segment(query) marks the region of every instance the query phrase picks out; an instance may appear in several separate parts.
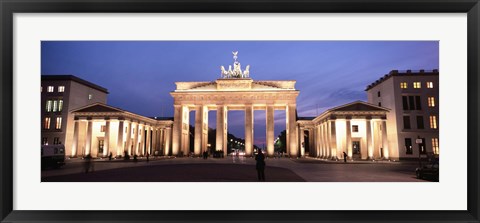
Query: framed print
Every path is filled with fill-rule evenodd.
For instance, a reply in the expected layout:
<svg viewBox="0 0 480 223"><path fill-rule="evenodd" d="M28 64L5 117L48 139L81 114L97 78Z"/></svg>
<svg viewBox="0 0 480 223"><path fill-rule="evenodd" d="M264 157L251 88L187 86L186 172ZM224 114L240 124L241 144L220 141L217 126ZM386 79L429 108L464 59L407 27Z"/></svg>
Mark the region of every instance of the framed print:
<svg viewBox="0 0 480 223"><path fill-rule="evenodd" d="M478 32L479 1L383 1L302 2L274 1L241 2L195 1L172 2L159 0L146 2L112 1L65 2L61 1L2 1L1 152L1 217L4 222L84 221L88 222L143 221L174 222L217 221L233 222L304 221L320 222L343 221L425 221L478 222L478 84ZM39 141L41 152L34 151Z"/></svg>

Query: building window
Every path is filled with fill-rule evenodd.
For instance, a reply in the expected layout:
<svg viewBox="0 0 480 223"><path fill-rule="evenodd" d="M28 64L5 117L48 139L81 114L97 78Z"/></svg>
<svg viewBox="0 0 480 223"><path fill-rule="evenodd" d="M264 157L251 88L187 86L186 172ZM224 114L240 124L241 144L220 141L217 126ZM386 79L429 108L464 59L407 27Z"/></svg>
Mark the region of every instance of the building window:
<svg viewBox="0 0 480 223"><path fill-rule="evenodd" d="M433 82L427 82L426 84L427 88L433 88Z"/></svg>
<svg viewBox="0 0 480 223"><path fill-rule="evenodd" d="M428 106L431 107L435 107L435 98L433 97L428 97Z"/></svg>
<svg viewBox="0 0 480 223"><path fill-rule="evenodd" d="M409 110L408 101L408 97L406 96L402 96L403 110Z"/></svg>
<svg viewBox="0 0 480 223"><path fill-rule="evenodd" d="M432 138L432 145L433 153L435 154L439 154L439 143L438 138Z"/></svg>
<svg viewBox="0 0 480 223"><path fill-rule="evenodd" d="M404 89L408 88L407 82L401 82L400 85L401 88Z"/></svg>
<svg viewBox="0 0 480 223"><path fill-rule="evenodd" d="M421 110L422 109L421 105L421 101L420 96L415 96L416 108L416 110Z"/></svg>
<svg viewBox="0 0 480 223"><path fill-rule="evenodd" d="M44 122L44 129L50 129L50 124L51 118L49 117L45 117Z"/></svg>
<svg viewBox="0 0 480 223"><path fill-rule="evenodd" d="M377 93L378 98L379 97L381 97L381 94L379 90Z"/></svg>
<svg viewBox="0 0 480 223"><path fill-rule="evenodd" d="M430 128L433 129L437 129L437 119L435 115L431 115L430 118Z"/></svg>
<svg viewBox="0 0 480 223"><path fill-rule="evenodd" d="M359 130L358 125L352 125L352 132L358 132Z"/></svg>
<svg viewBox="0 0 480 223"><path fill-rule="evenodd" d="M405 138L405 142L406 154L413 154L412 142L411 138Z"/></svg>
<svg viewBox="0 0 480 223"><path fill-rule="evenodd" d="M65 88L65 86L58 86L58 92L64 92Z"/></svg>
<svg viewBox="0 0 480 223"><path fill-rule="evenodd" d="M380 108L382 106L381 102L379 102L378 105Z"/></svg>
<svg viewBox="0 0 480 223"><path fill-rule="evenodd" d="M421 88L421 82L413 82L413 87L416 88Z"/></svg>
<svg viewBox="0 0 480 223"><path fill-rule="evenodd" d="M88 94L88 100L90 100L94 97L93 96L92 94Z"/></svg>
<svg viewBox="0 0 480 223"><path fill-rule="evenodd" d="M46 112L51 112L52 110L52 100L47 100L46 105Z"/></svg>
<svg viewBox="0 0 480 223"><path fill-rule="evenodd" d="M408 96L409 100L409 109L411 110L415 110L415 97L413 96Z"/></svg>
<svg viewBox="0 0 480 223"><path fill-rule="evenodd" d="M63 100L59 100L58 103L58 111L61 112L63 108Z"/></svg>
<svg viewBox="0 0 480 223"><path fill-rule="evenodd" d="M58 101L54 100L53 103L53 112L57 112L58 108Z"/></svg>
<svg viewBox="0 0 480 223"><path fill-rule="evenodd" d="M101 132L105 132L106 128L106 126L105 125L101 125L100 133Z"/></svg>
<svg viewBox="0 0 480 223"><path fill-rule="evenodd" d="M411 128L410 123L410 117L408 116L403 116L404 129L409 129Z"/></svg>
<svg viewBox="0 0 480 223"><path fill-rule="evenodd" d="M53 144L56 145L60 144L61 143L59 139L59 137L54 137L54 139Z"/></svg>
<svg viewBox="0 0 480 223"><path fill-rule="evenodd" d="M54 86L48 86L47 91L48 92L53 92L54 90Z"/></svg>
<svg viewBox="0 0 480 223"><path fill-rule="evenodd" d="M56 121L55 129L61 129L62 121L62 117L58 117L57 116Z"/></svg>
<svg viewBox="0 0 480 223"><path fill-rule="evenodd" d="M417 123L417 129L424 129L424 123L423 116L418 116L416 117Z"/></svg>
<svg viewBox="0 0 480 223"><path fill-rule="evenodd" d="M46 137L42 137L42 145L48 145L48 138Z"/></svg>

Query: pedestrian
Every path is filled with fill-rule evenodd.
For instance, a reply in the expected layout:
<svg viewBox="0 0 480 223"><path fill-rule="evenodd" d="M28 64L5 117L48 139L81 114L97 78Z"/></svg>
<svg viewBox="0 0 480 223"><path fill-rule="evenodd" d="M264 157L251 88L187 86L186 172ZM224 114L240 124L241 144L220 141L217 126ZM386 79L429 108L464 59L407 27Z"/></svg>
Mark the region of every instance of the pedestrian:
<svg viewBox="0 0 480 223"><path fill-rule="evenodd" d="M266 163L265 162L265 156L262 152L262 150L259 150L257 155L255 156L256 164L256 168L258 177L258 181L265 181L265 174L264 172Z"/></svg>
<svg viewBox="0 0 480 223"><path fill-rule="evenodd" d="M347 155L344 151L343 153L344 159L345 164L347 161Z"/></svg>
<svg viewBox="0 0 480 223"><path fill-rule="evenodd" d="M113 160L112 159L112 152L110 152L109 155L109 161Z"/></svg>
<svg viewBox="0 0 480 223"><path fill-rule="evenodd" d="M92 164L91 163L91 156L89 153L85 158L85 164L84 162L85 167L84 165L85 169L85 173L88 173L90 169ZM93 173L93 168L92 171Z"/></svg>

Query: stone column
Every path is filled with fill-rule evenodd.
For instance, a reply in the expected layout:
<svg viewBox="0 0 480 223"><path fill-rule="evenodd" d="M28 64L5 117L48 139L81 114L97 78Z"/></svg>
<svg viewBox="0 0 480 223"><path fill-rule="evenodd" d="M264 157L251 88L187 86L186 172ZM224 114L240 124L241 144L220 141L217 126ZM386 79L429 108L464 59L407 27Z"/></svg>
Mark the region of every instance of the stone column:
<svg viewBox="0 0 480 223"><path fill-rule="evenodd" d="M182 125L183 129L182 134L183 138L181 146L182 146L183 155L186 156L188 156L190 152L190 140L189 121L189 110L187 106L183 106L182 109L182 113L183 115L182 120Z"/></svg>
<svg viewBox="0 0 480 223"><path fill-rule="evenodd" d="M130 119L128 126L127 135L126 144L127 148L125 148L125 152L126 151L128 155L133 155L132 137L133 131L133 123Z"/></svg>
<svg viewBox="0 0 480 223"><path fill-rule="evenodd" d="M315 157L321 157L322 154L319 152L322 151L322 133L321 124L319 124L315 127L317 130L317 138L318 140L317 147L315 147Z"/></svg>
<svg viewBox="0 0 480 223"><path fill-rule="evenodd" d="M304 131L305 131L304 127L299 127L300 135L300 156L303 157L304 157L305 153L305 138L304 140L305 135Z"/></svg>
<svg viewBox="0 0 480 223"><path fill-rule="evenodd" d="M171 142L172 138L172 133L173 129L168 127L168 129L167 127L164 133L165 136L164 137L165 141L164 152L165 155L169 155L170 151Z"/></svg>
<svg viewBox="0 0 480 223"><path fill-rule="evenodd" d="M152 127L152 140L150 152L151 155L155 155L155 151L158 150L158 128L154 127Z"/></svg>
<svg viewBox="0 0 480 223"><path fill-rule="evenodd" d="M151 127L147 125L145 129L146 131L146 137L145 148L145 152L144 156L145 155L147 154L152 155L151 152Z"/></svg>
<svg viewBox="0 0 480 223"><path fill-rule="evenodd" d="M217 110L216 137L216 151L222 151L224 150L223 145L224 147L224 133L225 119L224 121L225 115L224 116L225 110L225 106L223 105L219 105L217 106Z"/></svg>
<svg viewBox="0 0 480 223"><path fill-rule="evenodd" d="M77 156L78 152L78 143L79 125L79 120L74 120L74 128L73 141L72 146L71 157L73 157Z"/></svg>
<svg viewBox="0 0 480 223"><path fill-rule="evenodd" d="M326 137L326 152L327 152L331 155L329 156L333 156L331 144L331 126L331 122L329 120L325 120L325 125L326 129L325 133Z"/></svg>
<svg viewBox="0 0 480 223"><path fill-rule="evenodd" d="M388 142L387 133L386 120L382 120L381 126L382 130L382 145L384 157L387 159L389 159L389 153Z"/></svg>
<svg viewBox="0 0 480 223"><path fill-rule="evenodd" d="M86 144L85 146L86 150L85 155L89 155L87 154L93 155L91 154L92 148L91 149L92 141L92 133L93 123L91 119L92 118L88 119L87 126Z"/></svg>
<svg viewBox="0 0 480 223"><path fill-rule="evenodd" d="M351 132L351 121L348 117L346 120L346 146L345 148L349 159L352 159L352 149Z"/></svg>
<svg viewBox="0 0 480 223"><path fill-rule="evenodd" d="M134 135L133 148L132 155L137 155L138 157L138 153L139 145L138 147L139 141L139 135L140 123L137 123L135 126L133 133Z"/></svg>
<svg viewBox="0 0 480 223"><path fill-rule="evenodd" d="M104 148L103 152L102 157L106 157L109 154L110 150L110 120L108 119L104 121L106 122L105 128L104 143Z"/></svg>
<svg viewBox="0 0 480 223"><path fill-rule="evenodd" d="M203 143L202 142L203 123L204 117L203 119L204 110L203 112L204 106L196 106L195 117L195 123L194 148L194 152L195 156L200 156L202 151L202 147Z"/></svg>
<svg viewBox="0 0 480 223"><path fill-rule="evenodd" d="M202 147L201 145L202 151L208 151L208 108L207 106L203 106L203 113L202 130Z"/></svg>
<svg viewBox="0 0 480 223"><path fill-rule="evenodd" d="M331 150L330 152L329 139L328 130L329 126L328 125L328 121L324 121L323 126L323 135L324 143L323 141L324 147L324 154L328 154L327 156L329 159L332 155Z"/></svg>
<svg viewBox="0 0 480 223"><path fill-rule="evenodd" d="M296 139L297 138L296 133L296 105L294 104L289 104L287 107L288 113L288 117L287 117L289 125L288 124L289 131L287 135L288 140L289 139L288 143L289 151L289 155L292 157L298 157L298 145Z"/></svg>
<svg viewBox="0 0 480 223"><path fill-rule="evenodd" d="M157 143L157 151L159 151L159 155L163 154L164 156L165 154L165 145L164 136L166 132L166 129L164 129L161 127L159 127L157 132L158 136Z"/></svg>
<svg viewBox="0 0 480 223"><path fill-rule="evenodd" d="M318 129L319 145L319 154L320 158L324 158L326 153L325 152L326 148L325 147L324 130L325 130L323 123L320 123L318 126L319 131Z"/></svg>
<svg viewBox="0 0 480 223"><path fill-rule="evenodd" d="M315 157L315 153L314 152L315 148L317 148L317 141L318 143L317 135L317 131L316 129L317 127L314 123L313 128L311 131L310 137L312 137L313 143L313 145L308 148L308 156L313 157Z"/></svg>
<svg viewBox="0 0 480 223"><path fill-rule="evenodd" d="M116 156L121 156L125 155L123 154L124 148L123 149L124 144L123 139L124 131L124 122L123 120L119 120L118 134L117 143L117 151Z"/></svg>
<svg viewBox="0 0 480 223"><path fill-rule="evenodd" d="M368 159L373 159L373 151L372 136L371 125L371 121L368 117L366 120L366 139L367 149Z"/></svg>
<svg viewBox="0 0 480 223"><path fill-rule="evenodd" d="M227 106L225 106L224 111L224 125L223 134L223 150L225 158L227 156L227 152L228 134L228 110Z"/></svg>
<svg viewBox="0 0 480 223"><path fill-rule="evenodd" d="M274 109L273 105L267 105L266 110L266 136L267 152L267 156L272 157L273 157L274 153Z"/></svg>
<svg viewBox="0 0 480 223"><path fill-rule="evenodd" d="M254 114L253 109L253 105L247 105L245 111L245 155L248 156L252 156L253 154L253 129L254 131L253 124L253 118Z"/></svg>
<svg viewBox="0 0 480 223"><path fill-rule="evenodd" d="M181 147L182 129L182 118L183 120L182 113L182 106L178 105L174 105L174 117L173 130L172 135L173 133L172 144L172 155L176 157L179 153Z"/></svg>
<svg viewBox="0 0 480 223"><path fill-rule="evenodd" d="M314 145L314 136L313 131L314 133L313 129L309 129L308 131L309 135L309 154Z"/></svg>
<svg viewBox="0 0 480 223"><path fill-rule="evenodd" d="M336 134L336 121L334 120L330 120L330 133L331 143L330 147L329 154L331 154L331 158L336 160L338 157L337 149Z"/></svg>
<svg viewBox="0 0 480 223"><path fill-rule="evenodd" d="M286 151L285 151L288 156L290 155L289 137L290 133L290 128L289 117L289 113L288 104L285 108L286 118L286 143L285 147Z"/></svg>

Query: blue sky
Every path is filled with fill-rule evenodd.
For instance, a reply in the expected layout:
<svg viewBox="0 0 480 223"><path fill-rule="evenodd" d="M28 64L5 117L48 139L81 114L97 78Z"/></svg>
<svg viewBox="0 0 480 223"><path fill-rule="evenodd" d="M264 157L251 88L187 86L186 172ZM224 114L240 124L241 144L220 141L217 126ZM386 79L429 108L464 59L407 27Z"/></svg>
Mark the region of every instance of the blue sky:
<svg viewBox="0 0 480 223"><path fill-rule="evenodd" d="M439 69L439 41L42 41L41 69L42 75L71 74L109 89L108 104L145 116L173 116L173 99L169 93L175 89L175 81L212 81L220 77L220 65L227 67L233 63L232 51L239 51L238 58L243 67L250 64L250 77L256 80L297 80L296 88L300 91L297 101L298 116L315 116L329 108L358 100L366 100L365 87L391 70ZM232 110L229 114L229 131L239 137L244 137L244 112ZM255 111L254 142L261 147L265 139L265 111ZM285 129L285 111L275 111L275 136ZM210 127L215 127L216 114L213 110L209 114Z"/></svg>

